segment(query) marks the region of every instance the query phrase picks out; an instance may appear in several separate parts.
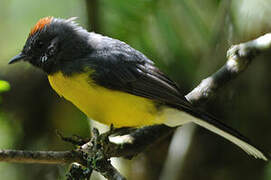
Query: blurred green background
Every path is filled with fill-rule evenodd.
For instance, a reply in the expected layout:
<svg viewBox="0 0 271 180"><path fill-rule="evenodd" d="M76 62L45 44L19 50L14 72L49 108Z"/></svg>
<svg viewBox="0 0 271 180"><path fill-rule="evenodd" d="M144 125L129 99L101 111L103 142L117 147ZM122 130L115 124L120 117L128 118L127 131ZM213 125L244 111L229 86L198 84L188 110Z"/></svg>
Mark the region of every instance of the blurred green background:
<svg viewBox="0 0 271 180"><path fill-rule="evenodd" d="M88 30L93 31L122 40L141 51L156 63L159 68L180 84L181 88L186 92L192 90L201 80L214 72L225 63L226 50L233 44L249 40L271 31L271 0L241 0L237 1L223 0L78 0L49 0L45 1L37 0L0 0L0 81L0 149L44 150L64 150L74 148L62 141L55 135L55 128L67 135L77 134L81 136L88 137L90 133L90 124L86 117L70 103L60 98L50 88L46 76L40 71L25 63L19 63L13 66L8 66L7 62L22 49L31 27L35 25L36 21L45 16L52 16L66 18L74 16L79 17L78 22ZM253 61L249 69L219 92L218 96L211 100L203 107L223 121L239 130L257 144L261 144L265 148L271 150L271 111L271 70L270 53L266 53ZM237 180L241 179L254 180L271 180L271 164L248 156L235 146L219 137L201 128L197 127L186 155L180 163L178 173L174 175L174 179L191 180ZM164 168L171 137L167 139L153 146L131 161L117 161L118 167L128 179L153 180L160 179ZM65 179L66 166L0 163L0 179L15 180L30 180ZM92 179L101 179L97 175Z"/></svg>

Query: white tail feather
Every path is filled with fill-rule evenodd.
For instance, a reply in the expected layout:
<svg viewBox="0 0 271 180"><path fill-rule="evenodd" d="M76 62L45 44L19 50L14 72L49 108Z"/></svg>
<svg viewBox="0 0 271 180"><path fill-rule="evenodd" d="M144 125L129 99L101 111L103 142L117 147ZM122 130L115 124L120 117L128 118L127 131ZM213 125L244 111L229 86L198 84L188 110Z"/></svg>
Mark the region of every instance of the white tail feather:
<svg viewBox="0 0 271 180"><path fill-rule="evenodd" d="M224 130L211 124L204 120L199 119L189 114L182 111L179 111L175 109L169 108L168 108L164 110L163 114L165 115L166 119L166 120L165 124L169 126L179 126L189 122L193 122L221 136L240 147L242 149L247 153L250 155L254 156L255 158L259 158L267 161L267 157L259 150L253 146Z"/></svg>
<svg viewBox="0 0 271 180"><path fill-rule="evenodd" d="M218 128L213 125L209 124L209 123L199 119L195 119L193 122L215 133L221 136L235 144L245 151L247 153L250 155L254 156L255 158L259 158L264 160L267 161L267 157L259 150L251 145L232 135Z"/></svg>

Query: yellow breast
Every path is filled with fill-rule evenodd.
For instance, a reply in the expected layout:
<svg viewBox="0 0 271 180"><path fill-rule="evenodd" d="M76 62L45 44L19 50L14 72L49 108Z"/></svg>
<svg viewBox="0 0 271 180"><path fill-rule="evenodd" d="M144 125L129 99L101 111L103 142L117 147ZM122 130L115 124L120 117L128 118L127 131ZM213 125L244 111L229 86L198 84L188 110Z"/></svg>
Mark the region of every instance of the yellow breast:
<svg viewBox="0 0 271 180"><path fill-rule="evenodd" d="M47 76L52 87L59 95L72 102L76 106L90 118L109 125L112 124L116 127L126 127L149 125L155 124L159 124L163 122L164 118L161 118L157 109L152 101L148 99L123 92L110 90L106 88L96 85L91 79L89 74L85 73L77 74L70 76L65 76L60 72Z"/></svg>

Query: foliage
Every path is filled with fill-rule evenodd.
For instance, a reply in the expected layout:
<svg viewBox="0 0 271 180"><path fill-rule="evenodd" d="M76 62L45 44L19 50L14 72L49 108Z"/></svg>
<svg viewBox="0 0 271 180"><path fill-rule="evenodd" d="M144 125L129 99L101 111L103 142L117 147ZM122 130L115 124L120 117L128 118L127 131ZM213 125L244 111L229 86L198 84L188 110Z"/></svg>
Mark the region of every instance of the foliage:
<svg viewBox="0 0 271 180"><path fill-rule="evenodd" d="M3 92L9 91L10 89L10 84L6 81L0 80L0 93Z"/></svg>

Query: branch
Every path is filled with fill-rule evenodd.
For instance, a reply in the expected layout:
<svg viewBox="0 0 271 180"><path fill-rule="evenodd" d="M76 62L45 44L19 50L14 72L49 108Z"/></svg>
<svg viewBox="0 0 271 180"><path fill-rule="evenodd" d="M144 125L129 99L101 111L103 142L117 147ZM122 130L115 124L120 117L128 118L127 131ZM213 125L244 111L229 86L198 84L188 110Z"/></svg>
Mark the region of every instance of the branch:
<svg viewBox="0 0 271 180"><path fill-rule="evenodd" d="M138 129L133 128L111 129L110 131L100 135L97 129L93 129L93 138L82 146L82 141L77 141L80 148L71 151L55 152L51 151L47 152L43 151L27 151L5 150L0 151L0 161L7 162L32 163L61 164L67 164L73 162L77 162L89 169L85 172L89 173L87 177L90 177L92 170L95 170L101 173L107 179L113 180L126 179L110 164L110 157L122 157L131 158L143 151L152 144L162 139L172 133L176 129L161 125L156 125L154 126L149 126ZM248 42L233 46L228 50L227 55L228 61L219 70L209 77L203 80L196 88L186 95L186 97L192 104L197 106L204 103L215 95L219 89L235 78L244 71L255 57L261 53L271 49L271 34L267 34ZM69 141L74 143L74 140Z"/></svg>
<svg viewBox="0 0 271 180"><path fill-rule="evenodd" d="M80 162L80 158L78 156L75 151L58 151L60 152L54 151L31 151L13 150L0 150L0 161L4 162L23 163L30 163L49 164L68 164L74 162Z"/></svg>
<svg viewBox="0 0 271 180"><path fill-rule="evenodd" d="M223 66L216 72L212 75L201 81L201 83L188 94L187 93L186 97L192 104L196 106L202 104L206 102L215 95L216 95L218 90L224 86L229 82L235 78L245 70L246 70L250 63L252 59L253 59L258 55L263 52L267 51L271 49L271 33L268 33L254 40L232 46L227 53L227 63Z"/></svg>

